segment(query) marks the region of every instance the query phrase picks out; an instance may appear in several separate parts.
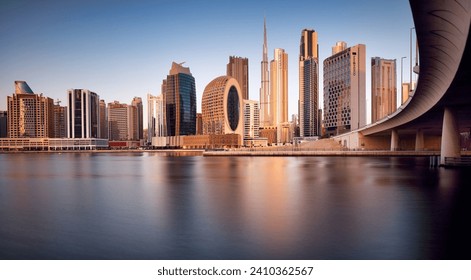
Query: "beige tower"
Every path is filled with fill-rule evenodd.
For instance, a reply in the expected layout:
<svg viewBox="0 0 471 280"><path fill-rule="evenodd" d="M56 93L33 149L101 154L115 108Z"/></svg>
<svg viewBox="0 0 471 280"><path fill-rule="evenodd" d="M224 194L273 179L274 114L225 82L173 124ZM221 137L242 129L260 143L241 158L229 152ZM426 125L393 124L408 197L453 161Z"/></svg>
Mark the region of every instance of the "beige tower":
<svg viewBox="0 0 471 280"><path fill-rule="evenodd" d="M66 118L67 111L67 107L65 106L60 106L60 102L59 100L55 106L54 104L54 138L66 138L67 136L67 116Z"/></svg>
<svg viewBox="0 0 471 280"><path fill-rule="evenodd" d="M142 98L140 97L134 97L132 101L131 105L135 107L135 119L136 117L135 124L135 128L137 135L138 136L134 139L139 140L144 139L143 130L143 105Z"/></svg>
<svg viewBox="0 0 471 280"><path fill-rule="evenodd" d="M54 137L54 104L51 98L45 97L41 94L34 94L25 81L15 81L15 93L11 96L7 97L8 115L7 119L8 125L8 137L13 138L20 138L24 137L28 138L41 138Z"/></svg>
<svg viewBox="0 0 471 280"><path fill-rule="evenodd" d="M336 55L335 54L345 50L346 48L347 50L347 46L346 42L342 41L338 41L340 42L337 42L335 46L332 47L332 55Z"/></svg>
<svg viewBox="0 0 471 280"><path fill-rule="evenodd" d="M408 99L410 94L410 83L402 83L402 87L401 100L401 105L405 103Z"/></svg>
<svg viewBox="0 0 471 280"><path fill-rule="evenodd" d="M100 119L99 117L100 125L100 133L99 138L104 139L108 139L108 127L107 112L105 100L101 99L99 102L100 109L99 114L100 112Z"/></svg>
<svg viewBox="0 0 471 280"><path fill-rule="evenodd" d="M259 136L260 119L259 112L259 103L258 101L250 100L244 100L244 139L249 139L258 138Z"/></svg>
<svg viewBox="0 0 471 280"><path fill-rule="evenodd" d="M371 60L371 89L372 111L371 119L372 123L377 121L396 111L397 107L396 70L396 61L394 60L383 59L378 57L373 57Z"/></svg>
<svg viewBox="0 0 471 280"><path fill-rule="evenodd" d="M127 104L122 104L117 101L112 102L114 103L108 103L107 110L108 108L108 121L109 139L110 141L125 140L131 140L132 136L132 133L130 125L129 120L130 111Z"/></svg>
<svg viewBox="0 0 471 280"><path fill-rule="evenodd" d="M263 58L261 64L261 77L260 100L260 127L267 127L272 125L271 118L270 104L271 100L270 93L270 80L268 60L267 34L266 27L266 21L264 18L264 33L263 54Z"/></svg>
<svg viewBox="0 0 471 280"><path fill-rule="evenodd" d="M244 112L243 101L241 95L241 90L237 81L235 78L228 76L220 76L213 80L205 87L202 98L202 117L203 135L215 135L238 134L238 146L242 145L243 141L244 127Z"/></svg>
<svg viewBox="0 0 471 280"><path fill-rule="evenodd" d="M244 58L240 57L230 56L229 58L229 62L227 65L227 76L231 76L237 80L240 86L243 100L249 99L249 86L248 88L249 81L249 77L248 58Z"/></svg>
<svg viewBox="0 0 471 280"><path fill-rule="evenodd" d="M281 125L288 122L288 55L284 49L278 48L274 50L274 58L270 64L270 92L271 100L270 105L270 109L272 113L271 120L271 125L277 127L278 132L281 131ZM281 143L281 133L277 133L277 139L278 143Z"/></svg>

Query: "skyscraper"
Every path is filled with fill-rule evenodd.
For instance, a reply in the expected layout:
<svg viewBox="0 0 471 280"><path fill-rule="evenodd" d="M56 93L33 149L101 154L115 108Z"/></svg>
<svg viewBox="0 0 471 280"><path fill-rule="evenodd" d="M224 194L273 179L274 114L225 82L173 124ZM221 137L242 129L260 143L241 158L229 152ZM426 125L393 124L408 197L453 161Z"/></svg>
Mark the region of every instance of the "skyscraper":
<svg viewBox="0 0 471 280"><path fill-rule="evenodd" d="M66 138L67 136L67 118L66 116L67 112L67 107L65 106L60 106L59 102L59 100L55 106L54 104L54 138Z"/></svg>
<svg viewBox="0 0 471 280"><path fill-rule="evenodd" d="M13 138L20 138L24 137L37 138L41 138L54 137L54 104L51 98L45 97L41 94L34 94L31 89L25 81L15 81L15 93L11 96L7 96L7 102L8 110L7 114L8 128L8 137Z"/></svg>
<svg viewBox="0 0 471 280"><path fill-rule="evenodd" d="M7 127L7 111L0 111L0 138L4 138L7 137L8 132Z"/></svg>
<svg viewBox="0 0 471 280"><path fill-rule="evenodd" d="M132 101L131 105L135 107L136 112L136 121L135 119L136 125L136 129L137 137L135 137L136 140L140 140L144 138L143 135L143 109L142 98L138 97L134 97Z"/></svg>
<svg viewBox="0 0 471 280"><path fill-rule="evenodd" d="M366 107L365 84L366 60L365 56L366 52L366 46L362 44L347 48L345 42L340 42L333 48L333 55L324 60L324 127L327 135L336 135L360 128L366 125Z"/></svg>
<svg viewBox="0 0 471 280"><path fill-rule="evenodd" d="M248 58L244 58L232 56L229 57L229 62L227 65L227 75L235 78L238 82L241 88L242 99L246 100L249 99L249 86L248 88L249 81L249 77Z"/></svg>
<svg viewBox="0 0 471 280"><path fill-rule="evenodd" d="M162 94L155 96L149 94L147 95L148 107L148 140L151 144L152 137L162 137L166 136L165 121L165 104L164 95Z"/></svg>
<svg viewBox="0 0 471 280"><path fill-rule="evenodd" d="M243 128L244 116L243 102L239 85L235 78L228 76L221 76L214 79L205 87L202 98L202 111L203 133L205 135L214 135L237 134L240 136L238 146L243 143L244 126Z"/></svg>
<svg viewBox="0 0 471 280"><path fill-rule="evenodd" d="M166 80L164 83L165 84L166 120L167 136L195 135L196 131L196 95L195 80L191 73L189 68L173 62L172 67Z"/></svg>
<svg viewBox="0 0 471 280"><path fill-rule="evenodd" d="M108 139L108 124L107 111L106 104L104 100L100 100L99 102L100 112L100 133L99 138L102 139Z"/></svg>
<svg viewBox="0 0 471 280"><path fill-rule="evenodd" d="M288 122L288 54L286 54L284 49L278 48L274 50L274 59L270 63L270 72L271 76L270 83L271 99L270 105L272 125L277 127L277 137L278 143L282 143L281 134L281 125Z"/></svg>
<svg viewBox="0 0 471 280"><path fill-rule="evenodd" d="M263 58L261 64L261 77L260 100L260 125L263 127L272 125L270 106L270 89L269 72L268 57L267 38L266 23L266 19L264 19L264 33L263 54Z"/></svg>
<svg viewBox="0 0 471 280"><path fill-rule="evenodd" d="M131 113L129 109L127 104L122 104L117 101L112 102L108 104L108 121L109 139L110 141L127 140L131 140L132 136L132 132L130 130L129 116Z"/></svg>
<svg viewBox="0 0 471 280"><path fill-rule="evenodd" d="M313 30L304 29L301 33L300 47L299 64L299 121L300 137L310 137L319 135L318 126L319 122L318 115L318 82L319 78L318 47L317 33Z"/></svg>
<svg viewBox="0 0 471 280"><path fill-rule="evenodd" d="M396 61L391 59L384 59L377 57L373 57L371 60L371 89L372 111L371 120L373 123L381 119L394 112L397 108L396 70Z"/></svg>
<svg viewBox="0 0 471 280"><path fill-rule="evenodd" d="M69 89L67 92L68 97L67 130L67 138L99 138L100 126L99 118L100 114L99 109L99 97L97 94L86 89Z"/></svg>
<svg viewBox="0 0 471 280"><path fill-rule="evenodd" d="M259 111L259 105L258 101L250 100L244 100L244 139L249 139L258 138L259 136L260 116Z"/></svg>

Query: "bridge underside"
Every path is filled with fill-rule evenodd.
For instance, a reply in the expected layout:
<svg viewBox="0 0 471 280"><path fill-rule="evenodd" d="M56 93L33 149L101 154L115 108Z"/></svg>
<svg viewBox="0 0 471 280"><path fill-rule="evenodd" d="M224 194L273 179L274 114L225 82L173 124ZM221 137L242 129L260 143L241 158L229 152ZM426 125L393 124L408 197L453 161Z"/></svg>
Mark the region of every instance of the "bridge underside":
<svg viewBox="0 0 471 280"><path fill-rule="evenodd" d="M471 62L471 44L469 36L471 17L471 6L468 0L443 1L439 0L410 0L412 12L416 28L420 57L420 72L417 87L409 101L389 117L367 127L346 135L335 137L349 148L360 149L420 150L440 150L443 164L445 156L460 157L460 134L471 132Z"/></svg>

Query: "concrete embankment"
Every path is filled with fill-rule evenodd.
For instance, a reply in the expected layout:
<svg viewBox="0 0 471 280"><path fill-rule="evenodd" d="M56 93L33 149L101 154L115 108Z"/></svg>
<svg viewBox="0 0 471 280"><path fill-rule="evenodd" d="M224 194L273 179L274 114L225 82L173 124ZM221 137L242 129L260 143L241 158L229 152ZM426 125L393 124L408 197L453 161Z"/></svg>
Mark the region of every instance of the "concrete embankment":
<svg viewBox="0 0 471 280"><path fill-rule="evenodd" d="M303 151L295 150L289 151L285 150L281 151L261 151L239 150L235 150L231 151L205 151L202 156L389 156L387 157L396 156L436 156L440 155L440 151L424 151L420 152L410 151Z"/></svg>
<svg viewBox="0 0 471 280"><path fill-rule="evenodd" d="M0 154L29 154L33 153L56 154L113 154L124 154L128 153L137 154L142 154L146 153L153 154L159 154L173 156L201 156L205 150L174 149L156 150L150 150L128 149L124 149L122 150L52 150L30 151L0 151Z"/></svg>

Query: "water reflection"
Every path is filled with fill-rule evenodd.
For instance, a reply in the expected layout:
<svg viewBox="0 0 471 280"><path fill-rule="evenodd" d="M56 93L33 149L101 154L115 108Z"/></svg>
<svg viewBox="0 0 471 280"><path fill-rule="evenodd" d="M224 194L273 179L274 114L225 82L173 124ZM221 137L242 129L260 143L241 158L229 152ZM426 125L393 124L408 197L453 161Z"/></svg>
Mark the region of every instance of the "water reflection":
<svg viewBox="0 0 471 280"><path fill-rule="evenodd" d="M463 170L429 169L427 159L417 158L312 157L174 157L159 153L102 153L96 154L0 154L0 258L7 259L269 259L401 259L470 258L466 212L470 212L469 174Z"/></svg>

